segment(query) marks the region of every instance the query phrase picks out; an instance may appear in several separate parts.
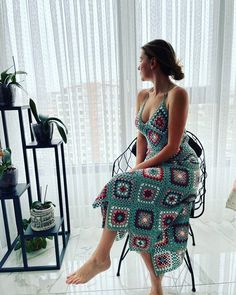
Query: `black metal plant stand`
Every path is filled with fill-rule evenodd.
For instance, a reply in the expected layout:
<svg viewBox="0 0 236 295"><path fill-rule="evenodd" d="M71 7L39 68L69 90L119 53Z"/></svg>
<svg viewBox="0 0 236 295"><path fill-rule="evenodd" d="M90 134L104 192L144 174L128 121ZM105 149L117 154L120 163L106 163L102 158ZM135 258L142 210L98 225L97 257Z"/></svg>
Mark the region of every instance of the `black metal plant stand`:
<svg viewBox="0 0 236 295"><path fill-rule="evenodd" d="M23 111L27 110L29 127L33 119L32 118L29 106L16 106L12 107L0 107L5 143L6 147L9 147L9 140L6 116L6 112L11 111L17 111L18 115L21 138L25 169L26 183L21 183L12 189L0 189L0 197L5 234L7 246L7 249L0 261L0 272L15 272L24 271L60 269L67 245L69 240L70 232L70 222L68 196L65 163L63 141L59 140L52 141L52 143L47 145L39 145L34 142L27 144L25 135L23 117ZM54 149L56 169L59 207L60 216L56 217L56 225L52 229L38 232L32 231L30 224L25 232L23 229L21 205L20 201L24 192L28 192L29 211L32 203L32 196L30 184L29 166L28 165L27 151L31 151L33 155L37 194L37 199L41 202L40 185L40 176L38 171L37 150L39 149ZM36 237L49 237L50 236L54 238L55 259L55 264L30 266L28 260L25 243L26 239ZM19 238L21 242L22 266L6 266L8 260ZM17 231L17 235L12 242L9 226L9 220L6 208L6 202L13 202L14 214ZM62 238L62 242L60 246L59 239ZM31 134L31 139L33 139L32 132Z"/></svg>

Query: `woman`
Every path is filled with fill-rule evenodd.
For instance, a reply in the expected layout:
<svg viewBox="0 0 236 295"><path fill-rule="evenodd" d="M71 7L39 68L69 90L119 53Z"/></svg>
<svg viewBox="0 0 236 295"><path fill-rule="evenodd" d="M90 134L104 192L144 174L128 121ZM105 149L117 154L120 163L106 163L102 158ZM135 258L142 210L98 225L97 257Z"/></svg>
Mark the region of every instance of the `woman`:
<svg viewBox="0 0 236 295"><path fill-rule="evenodd" d="M191 203L194 199L197 187L199 166L196 154L188 144L185 129L189 102L186 90L176 85L171 81L170 76L177 81L183 79L184 75L172 47L168 42L158 39L148 43L141 48L139 69L142 81L152 81L153 88L140 91L137 97L137 115L135 123L138 130L137 141L137 150L136 165L132 170L113 177L96 199L93 206L102 208L103 220L103 231L101 239L95 251L88 261L78 270L67 278L67 284L76 284L85 283L97 274L109 268L110 264L110 250L115 239L119 235L128 232L130 236L129 243L129 248L140 253L150 274L151 282L151 295L159 295L163 294L161 283L164 273L172 270L181 265L185 253L188 235Z"/></svg>

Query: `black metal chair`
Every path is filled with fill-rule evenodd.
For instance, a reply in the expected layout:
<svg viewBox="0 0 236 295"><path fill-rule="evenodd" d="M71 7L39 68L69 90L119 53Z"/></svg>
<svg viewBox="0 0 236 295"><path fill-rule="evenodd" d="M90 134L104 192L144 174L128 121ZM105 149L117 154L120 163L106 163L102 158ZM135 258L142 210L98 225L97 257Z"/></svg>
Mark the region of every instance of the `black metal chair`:
<svg viewBox="0 0 236 295"><path fill-rule="evenodd" d="M197 195L195 200L194 200L191 213L190 218L197 218L201 216L204 212L205 208L206 180L207 175L206 171L205 152L203 147L200 141L194 134L189 131L187 131L189 145L193 148L197 155L199 160L200 168L199 185ZM129 145L125 151L115 160L113 164L112 175L113 176L126 171L131 168L135 166L136 148L136 137ZM186 255L184 258L186 264L191 275L192 285L192 291L196 293L194 274L189 254L186 248ZM127 235L120 257L117 273L117 276L120 276L120 271L122 262L125 258L129 250L127 247L129 239L129 235ZM189 233L192 238L192 243L195 247L195 239L193 231L190 224L190 229Z"/></svg>

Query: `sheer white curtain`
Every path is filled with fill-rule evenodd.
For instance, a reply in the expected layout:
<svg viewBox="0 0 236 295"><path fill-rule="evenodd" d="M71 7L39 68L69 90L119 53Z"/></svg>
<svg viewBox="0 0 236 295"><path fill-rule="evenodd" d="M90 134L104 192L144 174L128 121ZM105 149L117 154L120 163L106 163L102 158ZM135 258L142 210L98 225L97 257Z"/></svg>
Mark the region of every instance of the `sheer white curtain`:
<svg viewBox="0 0 236 295"><path fill-rule="evenodd" d="M11 56L14 55L18 69L25 70L28 74L23 84L30 96L34 98L41 113L57 115L65 122L69 130L68 143L66 147L67 174L72 224L75 228L100 224L99 213L90 207L95 196L110 177L113 160L136 134L134 125L135 97L138 89L146 85L141 85L137 69L140 47L148 41L157 38L162 38L171 42L183 64L186 78L179 84L188 89L191 104L187 128L196 134L202 141L206 150L208 172L206 217L217 218L231 218L229 210L223 208L236 173L236 140L234 136L236 100L236 61L233 57L236 53L235 27L236 19L236 8L233 0L209 1L200 0L186 1L164 0L104 0L58 1L50 0L32 1L2 0L0 4L0 70L11 66ZM57 195L53 155L47 152L40 152L40 169L43 185L49 183L49 199L56 199ZM18 91L17 104L28 104L28 96ZM13 159L19 168L23 169L20 160L13 153Z"/></svg>
<svg viewBox="0 0 236 295"><path fill-rule="evenodd" d="M91 203L111 175L112 160L126 147L127 143L134 135L134 126L131 122L133 115L136 83L132 80L136 80L135 55L135 44L131 39L129 43L133 45L128 48L126 30L128 22L123 21L123 4L116 1L1 1L1 51L0 64L2 69L9 67L12 62L10 56L14 55L18 69L24 69L28 74L23 84L30 96L34 98L41 113L56 115L63 120L69 129L68 142L66 146L66 153L67 175L72 222L74 226L88 226L95 223L94 216L101 214L91 208ZM57 193L53 153L49 151L38 151L40 159L40 174L42 185L49 184L48 199L56 200ZM24 94L18 92L17 104L28 104L28 97ZM14 163L23 171L23 166L13 153ZM32 172L31 179L33 194L35 194L34 177ZM127 1L127 19L130 10L134 11L134 7L130 8ZM130 55L134 55L133 64L130 64ZM129 27L134 30L134 18ZM135 33L130 32L134 39ZM22 172L22 181L24 176Z"/></svg>
<svg viewBox="0 0 236 295"><path fill-rule="evenodd" d="M236 3L232 0L212 1L182 1L168 0L158 1L151 0L147 1L136 1L136 37L137 45L143 44L149 40L160 38L166 39L172 44L184 66L185 79L179 84L187 88L191 103L187 128L196 134L202 142L205 148L208 174L207 183L207 200L206 213L203 218L219 220L223 218L232 218L233 214L230 210L225 209L225 201L231 189L233 181L236 176L236 140L235 136L236 124L235 114L236 109Z"/></svg>

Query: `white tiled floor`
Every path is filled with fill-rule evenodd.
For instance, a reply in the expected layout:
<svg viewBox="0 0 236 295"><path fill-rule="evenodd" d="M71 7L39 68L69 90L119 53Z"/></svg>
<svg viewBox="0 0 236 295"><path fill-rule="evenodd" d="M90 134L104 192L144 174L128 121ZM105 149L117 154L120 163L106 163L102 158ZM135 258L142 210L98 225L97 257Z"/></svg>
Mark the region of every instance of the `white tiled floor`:
<svg viewBox="0 0 236 295"><path fill-rule="evenodd" d="M116 242L112 250L112 267L106 272L101 274L85 285L78 286L66 285L65 280L66 276L81 265L89 256L93 251L100 234L100 229L91 228L73 232L65 256L61 270L55 271L28 272L20 273L0 273L0 295L23 295L32 294L47 295L45 294L70 295L102 295L142 295L149 294L149 290L150 286L147 272L138 254L130 251L123 263L120 278L116 277L116 273L120 252L124 241ZM212 295L219 294L236 295L236 224L228 222L214 223L216 222L204 222L200 220L195 220L192 224L196 239L197 246L193 247L190 242L189 251L193 260L193 264L196 283L197 295ZM185 263L179 269L165 275L163 282L164 290L164 295L172 295L177 294L186 295L193 294L191 291L191 279ZM43 264L51 263L53 255L53 248L49 245L48 249L38 253L36 257L32 257L29 261L33 264L38 264L39 262ZM12 259L20 261L20 255L14 252Z"/></svg>

